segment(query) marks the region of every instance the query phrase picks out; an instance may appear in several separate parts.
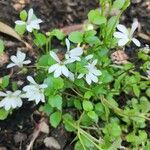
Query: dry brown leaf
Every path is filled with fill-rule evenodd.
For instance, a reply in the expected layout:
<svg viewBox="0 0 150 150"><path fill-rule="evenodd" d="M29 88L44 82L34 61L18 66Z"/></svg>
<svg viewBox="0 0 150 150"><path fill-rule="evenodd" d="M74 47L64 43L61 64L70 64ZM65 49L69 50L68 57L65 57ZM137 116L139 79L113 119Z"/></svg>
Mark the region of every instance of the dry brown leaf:
<svg viewBox="0 0 150 150"><path fill-rule="evenodd" d="M46 137L44 140L45 146L49 148L61 149L61 147L57 140L53 137Z"/></svg>
<svg viewBox="0 0 150 150"><path fill-rule="evenodd" d="M48 134L49 132L49 128L48 124L44 121L43 121L39 124L39 128L40 132L42 132Z"/></svg>
<svg viewBox="0 0 150 150"><path fill-rule="evenodd" d="M15 30L6 24L5 24L1 22L0 23L0 32L2 32L3 33L11 36L24 43L24 42L21 38L16 32Z"/></svg>
<svg viewBox="0 0 150 150"><path fill-rule="evenodd" d="M1 54L0 55L0 67L7 63L9 59L8 55L5 53Z"/></svg>
<svg viewBox="0 0 150 150"><path fill-rule="evenodd" d="M115 51L115 52L111 54L111 60L114 62L112 63L119 64L124 64L128 62L127 59L128 61L128 55L122 50L119 50Z"/></svg>
<svg viewBox="0 0 150 150"><path fill-rule="evenodd" d="M16 32L15 30L6 24L5 24L2 22L0 22L0 32L4 33L5 34L9 35L15 38L21 42L25 44L28 49L29 50L33 50L31 45L26 42L23 40L21 38Z"/></svg>

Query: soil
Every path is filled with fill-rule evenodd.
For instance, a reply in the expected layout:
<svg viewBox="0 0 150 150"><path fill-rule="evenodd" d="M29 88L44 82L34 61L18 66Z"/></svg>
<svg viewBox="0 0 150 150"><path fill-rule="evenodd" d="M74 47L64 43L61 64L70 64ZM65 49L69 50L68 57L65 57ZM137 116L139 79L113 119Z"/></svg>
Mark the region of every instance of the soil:
<svg viewBox="0 0 150 150"><path fill-rule="evenodd" d="M48 31L53 28L61 28L70 25L81 23L86 20L88 11L94 8L99 7L97 0L56 0L58 1L50 0L32 0L23 8L28 9L32 7L35 11L35 13L38 17L42 19L44 23L43 23L41 27L42 31ZM0 150L24 150L29 143L37 123L41 120L41 115L37 114L36 111L38 107L29 103L25 103L22 108L14 111L12 115L10 115L6 121L0 121ZM150 36L150 14L149 16L150 8L150 4L149 0L133 0L130 9L129 7L121 21L124 23L131 24L133 20L133 18L137 17L142 27L141 31L145 36ZM0 0L0 21L1 21L11 26L14 26L14 21L18 19L19 12L15 10L13 6L19 0ZM62 150L69 150L73 149L73 145L71 143L74 138L72 134L66 132L61 124L56 130L50 127L50 131L49 136L53 137L57 140L60 145ZM16 49L19 47L21 48L24 46L19 42L10 37L0 34L0 38L4 39L6 43L6 50L8 55L16 53ZM36 141L33 148L35 150L47 150L43 142L43 135L40 135ZM0 77L8 74L12 71L4 69L6 65L5 63L4 65L0 67ZM140 37L144 44L150 44L150 40L144 37ZM15 137L19 134L19 137L23 137L21 142L17 142ZM18 80L24 82L24 77L20 77Z"/></svg>

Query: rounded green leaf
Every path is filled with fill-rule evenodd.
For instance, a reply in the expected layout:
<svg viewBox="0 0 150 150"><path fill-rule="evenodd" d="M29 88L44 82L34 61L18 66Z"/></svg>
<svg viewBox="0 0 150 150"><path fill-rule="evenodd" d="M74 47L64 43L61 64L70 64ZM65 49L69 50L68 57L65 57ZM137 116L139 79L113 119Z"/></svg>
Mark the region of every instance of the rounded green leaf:
<svg viewBox="0 0 150 150"><path fill-rule="evenodd" d="M4 43L1 39L0 41L0 54L2 54L5 48Z"/></svg>
<svg viewBox="0 0 150 150"><path fill-rule="evenodd" d="M85 100L83 102L83 108L85 111L89 111L93 110L93 106L92 102Z"/></svg>
<svg viewBox="0 0 150 150"><path fill-rule="evenodd" d="M82 33L78 31L74 31L76 32L72 32L69 36L69 40L75 43L81 43L83 40L83 33Z"/></svg>
<svg viewBox="0 0 150 150"><path fill-rule="evenodd" d="M106 19L103 15L102 17L99 10L91 10L88 15L88 18L90 22L94 24L99 25L106 23L107 20Z"/></svg>
<svg viewBox="0 0 150 150"><path fill-rule="evenodd" d="M55 128L58 126L61 120L61 112L57 112L59 111L55 112L54 113L50 115L50 124Z"/></svg>

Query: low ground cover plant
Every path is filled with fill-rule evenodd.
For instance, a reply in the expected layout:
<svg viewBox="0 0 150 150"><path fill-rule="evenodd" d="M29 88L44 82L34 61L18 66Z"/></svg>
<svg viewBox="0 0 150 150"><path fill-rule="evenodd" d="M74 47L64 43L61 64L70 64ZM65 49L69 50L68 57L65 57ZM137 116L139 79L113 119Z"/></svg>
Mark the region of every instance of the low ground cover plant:
<svg viewBox="0 0 150 150"><path fill-rule="evenodd" d="M140 149L144 150L148 150L150 146L150 141L149 134L147 130L150 119L150 64L150 50L148 46L144 46L136 37L136 30L138 27L138 21L133 19L133 24L129 28L119 23L120 17L130 4L130 0L100 0L101 9L91 10L88 14L88 23L85 24L82 32L76 31L66 35L61 31L57 29L52 30L46 33L40 32L40 24L44 22L36 17L32 8L28 12L24 9L20 14L20 19L15 22L15 29L22 38L28 34L34 39L32 40L37 56L36 61L30 60L23 51L17 50L15 55L10 56L10 62L7 66L8 69L15 67L18 74L23 74L26 78L26 84L18 88L15 83L10 82L9 76L4 76L0 85L0 120L7 119L8 115L12 114L14 109L20 109L25 101L34 101L36 105L40 103L39 110L46 114L52 127L57 128L61 122L68 132L74 132L75 136L74 141L74 149L87 150L107 150L128 149L136 150ZM128 57L125 52L131 47L135 54L133 59ZM4 52L4 43L0 40L0 53ZM59 41L59 46L53 43L54 40ZM112 15L113 10L117 10L117 14Z"/></svg>

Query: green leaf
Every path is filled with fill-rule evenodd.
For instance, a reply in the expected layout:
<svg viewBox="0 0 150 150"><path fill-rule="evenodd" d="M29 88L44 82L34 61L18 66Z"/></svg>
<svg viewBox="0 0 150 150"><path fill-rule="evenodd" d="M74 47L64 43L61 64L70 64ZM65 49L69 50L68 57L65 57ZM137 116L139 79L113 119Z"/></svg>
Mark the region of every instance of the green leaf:
<svg viewBox="0 0 150 150"><path fill-rule="evenodd" d="M89 111L93 110L93 106L92 102L85 100L83 102L83 108L85 111Z"/></svg>
<svg viewBox="0 0 150 150"><path fill-rule="evenodd" d="M26 29L26 25L15 25L15 30L19 35L23 35L25 33Z"/></svg>
<svg viewBox="0 0 150 150"><path fill-rule="evenodd" d="M41 33L39 33L35 34L35 36L34 42L37 46L41 47L46 44L47 40L47 39L45 35Z"/></svg>
<svg viewBox="0 0 150 150"><path fill-rule="evenodd" d="M54 96L50 96L48 100L48 103L53 107L55 107L60 110L62 109L62 97L59 95L52 95Z"/></svg>
<svg viewBox="0 0 150 150"><path fill-rule="evenodd" d="M85 91L84 97L85 99L89 99L93 96L93 92L89 91L87 91L86 93Z"/></svg>
<svg viewBox="0 0 150 150"><path fill-rule="evenodd" d="M100 77L100 81L103 83L108 83L112 81L113 81L113 76L106 70L101 70L102 74Z"/></svg>
<svg viewBox="0 0 150 150"><path fill-rule="evenodd" d="M102 17L99 10L91 10L88 14L88 18L90 22L94 24L99 25L106 23L107 20L106 19L103 15Z"/></svg>
<svg viewBox="0 0 150 150"><path fill-rule="evenodd" d="M83 33L82 33L78 31L74 31L76 32L72 32L69 36L69 40L75 43L81 43L83 40Z"/></svg>
<svg viewBox="0 0 150 150"><path fill-rule="evenodd" d="M150 98L150 89L149 87L146 91L146 95Z"/></svg>
<svg viewBox="0 0 150 150"><path fill-rule="evenodd" d="M0 41L0 54L2 54L5 48L4 43L1 39Z"/></svg>
<svg viewBox="0 0 150 150"><path fill-rule="evenodd" d="M81 101L77 99L74 99L74 105L78 110L82 110L82 108Z"/></svg>
<svg viewBox="0 0 150 150"><path fill-rule="evenodd" d="M125 1L126 0L115 0L113 4L113 8L120 9L122 9L123 5L124 7Z"/></svg>
<svg viewBox="0 0 150 150"><path fill-rule="evenodd" d="M80 141L77 141L75 144L74 150L85 150L82 145Z"/></svg>
<svg viewBox="0 0 150 150"><path fill-rule="evenodd" d="M98 121L98 115L93 111L89 111L87 114L89 117L97 123Z"/></svg>
<svg viewBox="0 0 150 150"><path fill-rule="evenodd" d="M139 86L135 85L133 85L133 89L134 93L136 96L137 97L139 97L141 92L140 93L140 89Z"/></svg>
<svg viewBox="0 0 150 150"><path fill-rule="evenodd" d="M27 10L22 10L20 13L20 18L22 21L26 21L28 15L26 11Z"/></svg>
<svg viewBox="0 0 150 150"><path fill-rule="evenodd" d="M50 76L44 80L44 83L46 83L50 89L54 89L52 90L57 89L55 90L62 89L64 86L64 82L62 78L61 77L55 78L52 76L54 75Z"/></svg>
<svg viewBox="0 0 150 150"><path fill-rule="evenodd" d="M58 126L61 120L61 112L57 112L59 111L55 112L54 113L50 115L50 124L55 128Z"/></svg>
<svg viewBox="0 0 150 150"><path fill-rule="evenodd" d="M60 30L59 29L55 29L51 31L50 34L51 35L58 37L57 38L57 39L62 40L63 40L64 36L65 37L64 33Z"/></svg>
<svg viewBox="0 0 150 150"><path fill-rule="evenodd" d="M9 76L4 76L2 79L2 85L1 83L2 88L6 88L9 84Z"/></svg>
<svg viewBox="0 0 150 150"><path fill-rule="evenodd" d="M4 109L0 109L0 120L5 120L7 117L9 113L9 111L7 111Z"/></svg>
<svg viewBox="0 0 150 150"><path fill-rule="evenodd" d="M72 132L76 130L75 128L76 124L74 119L73 121L73 117L69 114L68 113L64 115L63 116L63 122L65 126L65 129L70 132Z"/></svg>

